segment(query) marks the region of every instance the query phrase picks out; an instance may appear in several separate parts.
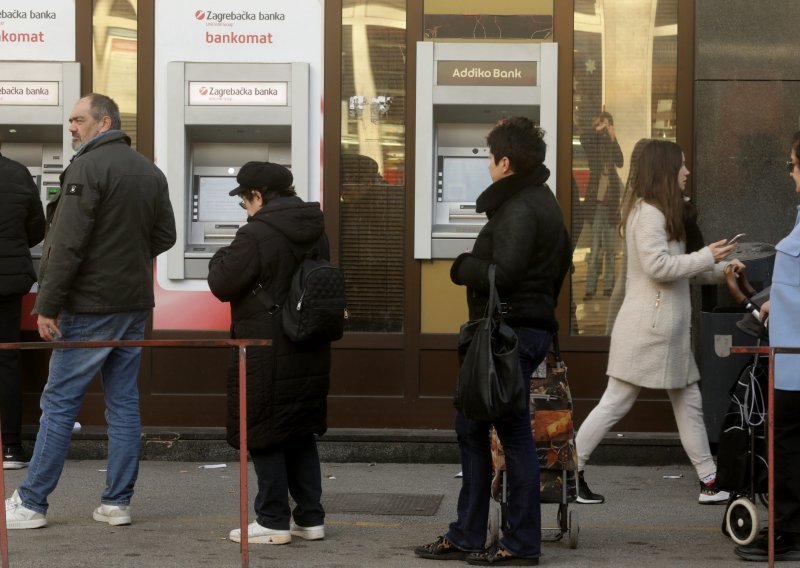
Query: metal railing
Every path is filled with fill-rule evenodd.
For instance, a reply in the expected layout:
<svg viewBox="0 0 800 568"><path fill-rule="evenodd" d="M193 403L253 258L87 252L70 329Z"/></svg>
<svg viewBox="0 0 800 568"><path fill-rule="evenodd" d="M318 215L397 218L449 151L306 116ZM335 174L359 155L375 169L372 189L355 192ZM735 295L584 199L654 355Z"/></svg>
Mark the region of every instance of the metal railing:
<svg viewBox="0 0 800 568"><path fill-rule="evenodd" d="M767 453L768 475L768 540L768 567L773 568L775 559L774 540L775 536L774 517L774 504L776 496L774 490L774 395L774 363L776 354L800 354L800 348L794 347L777 347L771 346L749 347L734 346L730 348L730 353L760 355L768 355L768 388L767 411Z"/></svg>
<svg viewBox="0 0 800 568"><path fill-rule="evenodd" d="M119 347L140 347L144 348L161 347L236 347L239 351L239 392L240 492L241 566L245 568L249 567L248 536L247 441L246 370L246 348L254 346L272 346L272 341L268 339L238 339L210 340L198 339L200 340L130 340L108 341L68 341L44 342L0 343L0 350L24 350ZM0 551L2 555L2 568L9 568L6 515L5 511L0 517ZM5 483L2 456L0 454L0 501L5 502Z"/></svg>

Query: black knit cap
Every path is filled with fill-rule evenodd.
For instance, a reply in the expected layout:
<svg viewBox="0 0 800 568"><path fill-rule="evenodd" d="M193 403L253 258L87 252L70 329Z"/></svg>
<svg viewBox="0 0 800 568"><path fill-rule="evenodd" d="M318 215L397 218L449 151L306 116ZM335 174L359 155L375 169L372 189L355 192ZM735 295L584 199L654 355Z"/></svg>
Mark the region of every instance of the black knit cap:
<svg viewBox="0 0 800 568"><path fill-rule="evenodd" d="M242 166L236 178L239 186L229 192L229 195L235 196L252 189L275 190L291 187L293 182L293 176L290 170L283 166L275 163L268 162L250 161Z"/></svg>

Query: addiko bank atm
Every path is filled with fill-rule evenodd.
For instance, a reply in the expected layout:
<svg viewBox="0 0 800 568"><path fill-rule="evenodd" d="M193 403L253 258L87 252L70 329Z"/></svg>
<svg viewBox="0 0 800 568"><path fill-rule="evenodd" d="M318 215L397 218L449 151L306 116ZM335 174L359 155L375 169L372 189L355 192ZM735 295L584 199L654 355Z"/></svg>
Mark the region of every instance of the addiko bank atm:
<svg viewBox="0 0 800 568"><path fill-rule="evenodd" d="M177 243L168 253L167 271L169 280L206 279L209 260L220 247L228 245L247 218L246 211L239 206L239 200L227 194L237 186L236 177L240 167L248 161L269 161L282 164L292 170L295 185L300 193L308 189L309 143L309 67L307 63L206 63L170 62L168 66L167 141L169 152L167 171L171 199L178 228Z"/></svg>
<svg viewBox="0 0 800 568"><path fill-rule="evenodd" d="M55 197L59 190L59 176L72 156L71 139L68 129L68 118L73 106L80 97L80 68L77 62L31 62L1 61L0 66L0 139L2 143L0 150L4 156L19 162L27 167L40 190L43 203ZM41 255L41 244L31 250L36 265Z"/></svg>
<svg viewBox="0 0 800 568"><path fill-rule="evenodd" d="M415 221L415 259L450 259L469 249L486 220L485 214L476 212L475 200L491 182L488 170L488 150L485 137L497 121L508 116L527 116L543 128L548 149L545 162L551 173L548 183L555 192L557 103L557 45L553 43L529 44L505 43L453 43L417 42Z"/></svg>

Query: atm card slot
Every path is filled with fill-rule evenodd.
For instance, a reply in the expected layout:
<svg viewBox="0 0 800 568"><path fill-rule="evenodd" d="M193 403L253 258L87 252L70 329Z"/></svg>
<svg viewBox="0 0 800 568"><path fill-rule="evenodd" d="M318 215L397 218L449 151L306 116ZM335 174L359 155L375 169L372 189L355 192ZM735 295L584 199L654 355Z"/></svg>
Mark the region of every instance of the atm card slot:
<svg viewBox="0 0 800 568"><path fill-rule="evenodd" d="M224 239L229 241L233 239L236 235L236 231L232 231L230 232L225 232L205 233L204 236L206 240L215 240Z"/></svg>
<svg viewBox="0 0 800 568"><path fill-rule="evenodd" d="M448 218L452 221L457 220L477 221L481 222L485 222L486 218L485 214L471 213L450 213Z"/></svg>
<svg viewBox="0 0 800 568"><path fill-rule="evenodd" d="M459 239L470 238L476 238L482 227L482 225L440 225L434 228L431 234L433 239L440 238L455 238Z"/></svg>

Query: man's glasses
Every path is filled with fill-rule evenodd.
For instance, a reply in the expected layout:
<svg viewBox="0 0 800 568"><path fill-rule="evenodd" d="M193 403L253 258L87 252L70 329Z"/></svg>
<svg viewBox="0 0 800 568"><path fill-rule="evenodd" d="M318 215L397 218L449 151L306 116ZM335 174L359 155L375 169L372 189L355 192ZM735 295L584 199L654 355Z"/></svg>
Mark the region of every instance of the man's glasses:
<svg viewBox="0 0 800 568"><path fill-rule="evenodd" d="M786 165L790 174L793 173L795 168L797 164L797 162L791 161L791 160L786 162Z"/></svg>
<svg viewBox="0 0 800 568"><path fill-rule="evenodd" d="M239 205L241 208L246 210L247 209L247 205L244 199L242 199L239 203Z"/></svg>

